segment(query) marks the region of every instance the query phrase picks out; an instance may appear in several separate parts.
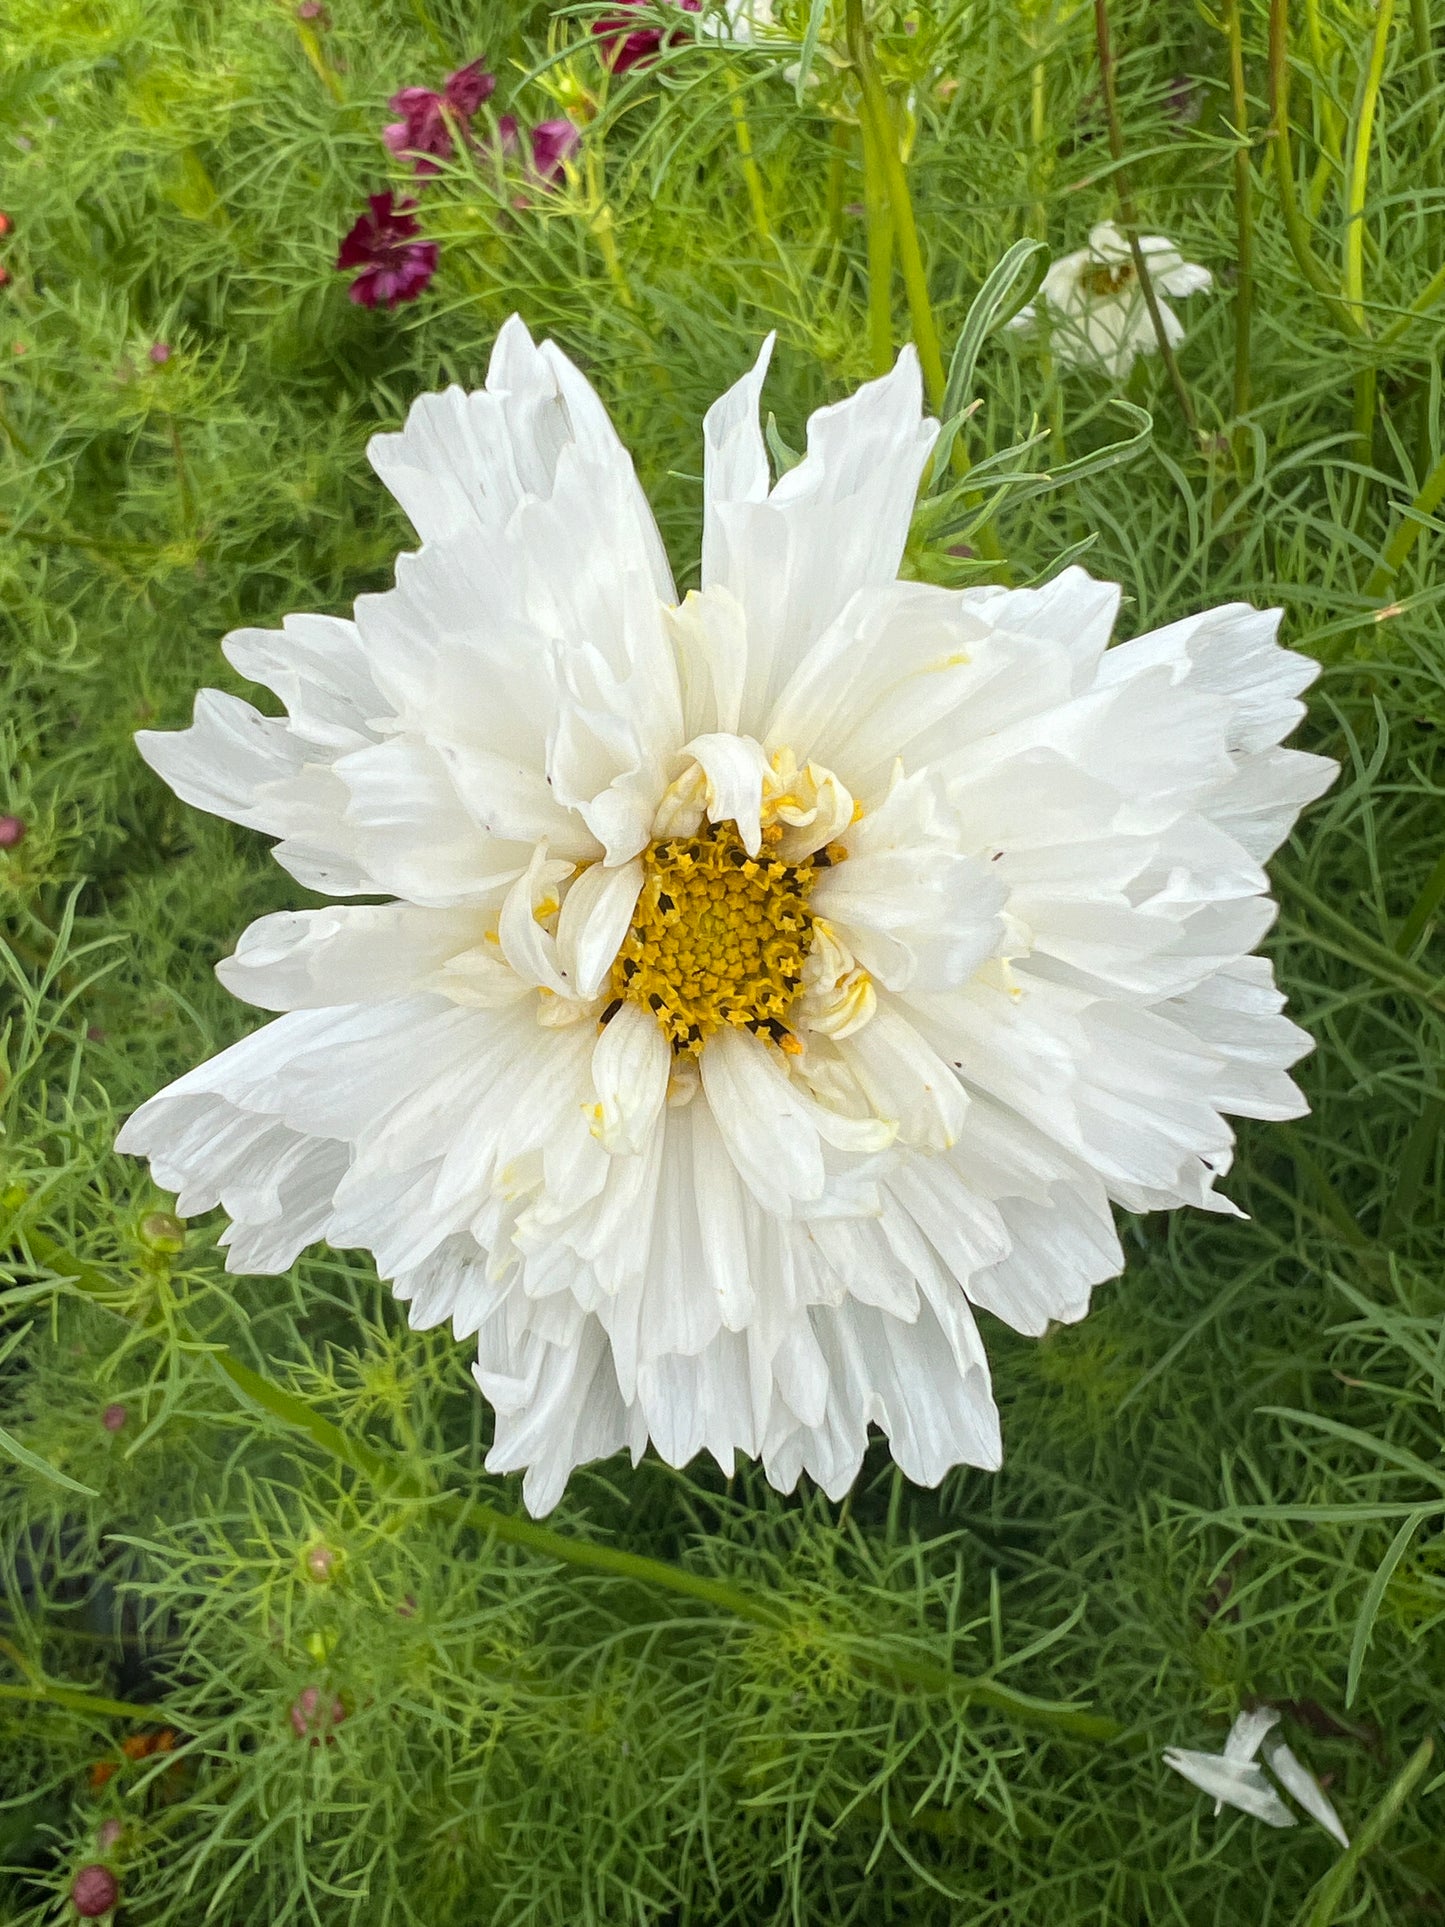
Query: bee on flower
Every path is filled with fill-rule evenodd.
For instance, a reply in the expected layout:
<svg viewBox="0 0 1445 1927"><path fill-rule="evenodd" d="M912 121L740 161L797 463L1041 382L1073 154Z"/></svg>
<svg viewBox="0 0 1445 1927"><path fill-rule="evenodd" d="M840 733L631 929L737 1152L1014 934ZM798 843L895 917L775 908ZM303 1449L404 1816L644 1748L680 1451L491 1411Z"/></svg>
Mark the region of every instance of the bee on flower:
<svg viewBox="0 0 1445 1927"><path fill-rule="evenodd" d="M1030 1334L1084 1316L1092 1289L1124 1264L1110 1207L1235 1209L1215 1191L1233 1155L1227 1114L1288 1119L1306 1108L1287 1070L1308 1048L1254 949L1275 915L1263 866L1335 765L1282 747L1317 665L1276 645L1277 614L1230 603L1109 647L1120 590L1071 567L1042 589L944 588L898 578L917 490L939 429L924 413L917 355L810 419L805 456L774 483L758 413L772 343L705 416L701 588L679 599L652 512L602 403L572 362L513 318L499 332L484 389L423 396L369 457L418 532L390 590L360 597L352 619L305 614L225 639L237 672L276 691L285 716L203 690L190 729L139 735L140 751L185 801L277 838L277 861L331 905L261 917L218 970L233 993L278 1017L144 1103L120 1134L187 1215L224 1206L231 1270L281 1272L312 1242L367 1249L420 1328L446 1322L477 1345L476 1380L497 1413L489 1469L526 1471L525 1504L545 1513L578 1464L614 1452L757 1457L780 1490L807 1474L835 1498L853 1481L875 1424L912 1480L1000 1462L1001 1438L977 1310Z"/></svg>

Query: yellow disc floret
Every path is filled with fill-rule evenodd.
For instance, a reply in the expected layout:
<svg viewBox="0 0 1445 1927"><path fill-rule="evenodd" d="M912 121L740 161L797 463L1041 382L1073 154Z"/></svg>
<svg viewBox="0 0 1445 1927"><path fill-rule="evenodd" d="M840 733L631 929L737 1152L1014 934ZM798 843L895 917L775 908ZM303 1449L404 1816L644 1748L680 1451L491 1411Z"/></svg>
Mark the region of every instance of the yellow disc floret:
<svg viewBox="0 0 1445 1927"><path fill-rule="evenodd" d="M845 853L836 845L789 865L773 854L783 832L776 824L764 830L760 855L751 858L733 822L703 823L695 834L655 842L643 853L644 879L631 926L612 967L612 1002L602 1015L605 1023L625 999L651 1010L676 1053L699 1053L707 1039L727 1025L747 1028L796 1053L800 1048L786 1021L799 990L814 928L808 901L818 873Z"/></svg>

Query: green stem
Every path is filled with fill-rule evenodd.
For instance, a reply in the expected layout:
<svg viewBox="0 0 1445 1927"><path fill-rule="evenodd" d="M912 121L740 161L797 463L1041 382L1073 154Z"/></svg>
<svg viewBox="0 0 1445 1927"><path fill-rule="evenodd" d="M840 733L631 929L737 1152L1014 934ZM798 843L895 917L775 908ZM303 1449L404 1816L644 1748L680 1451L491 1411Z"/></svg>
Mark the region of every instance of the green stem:
<svg viewBox="0 0 1445 1927"><path fill-rule="evenodd" d="M291 6L287 8L304 54L313 71L336 103L341 104L345 97L340 78L327 60L319 36L309 21L301 18Z"/></svg>
<svg viewBox="0 0 1445 1927"><path fill-rule="evenodd" d="M1445 292L1445 266L1441 266L1406 310L1395 318L1382 332L1379 338L1379 347L1384 348L1391 345L1402 336L1414 320L1419 318L1428 312Z"/></svg>
<svg viewBox="0 0 1445 1927"><path fill-rule="evenodd" d="M1270 0L1268 65L1270 85L1271 135L1281 208L1291 249L1308 284L1325 299L1336 319L1342 318L1358 332L1364 332L1362 321L1343 303L1313 250L1306 221L1299 204L1291 145L1289 112L1290 78L1288 43L1288 0Z"/></svg>
<svg viewBox="0 0 1445 1927"><path fill-rule="evenodd" d="M1378 0L1370 58L1355 125L1352 131L1348 170L1343 285L1343 295L1361 332L1365 327L1363 268L1364 246L1364 214L1374 120L1377 109L1394 9L1394 0Z"/></svg>
<svg viewBox="0 0 1445 1927"><path fill-rule="evenodd" d="M846 0L846 30L849 49L859 81L865 137L871 136L875 159L891 209L900 266L927 397L935 413L942 409L946 386L946 373L933 314L917 226L888 101L874 60L863 12L863 0Z"/></svg>
<svg viewBox="0 0 1445 1927"><path fill-rule="evenodd" d="M1245 80L1240 0L1223 0L1223 16L1229 51L1230 79L1237 146L1233 158L1236 211L1237 281L1234 303L1235 342L1234 351L1233 413L1237 423L1247 414L1250 404L1250 341L1253 299L1253 219L1251 166L1248 139L1248 102ZM1236 428L1236 457L1242 461L1249 442L1242 428Z"/></svg>
<svg viewBox="0 0 1445 1927"><path fill-rule="evenodd" d="M888 101L875 63L863 11L863 0L847 0L846 29L849 51L858 75L866 178L879 176L888 206L927 397L935 413L941 415L948 386L932 308L913 207ZM974 537L980 554L989 561L1002 562L1002 550L991 520ZM971 465L961 432L953 441L952 461L955 471L965 475ZM870 200L870 334L876 323L872 296L873 219Z"/></svg>
<svg viewBox="0 0 1445 1927"><path fill-rule="evenodd" d="M1357 368L1353 385L1352 423L1354 439L1354 458L1363 466L1368 466L1373 460L1374 426L1377 390L1377 369L1372 362ZM1369 485L1361 478L1363 489Z"/></svg>
<svg viewBox="0 0 1445 1927"><path fill-rule="evenodd" d="M1031 67L1030 102L1030 140L1037 198L1033 205L1031 223L1033 234L1040 240L1047 240L1047 210L1043 195L1049 169L1045 149L1047 134L1047 70L1041 51L1042 39L1036 23L1030 35L1038 54Z"/></svg>
<svg viewBox="0 0 1445 1927"><path fill-rule="evenodd" d="M881 178L876 142L870 122L865 119L860 126L864 166L864 190L868 269L868 309L870 365L875 376L886 374L894 362L891 299L891 288L895 233L891 210Z"/></svg>
<svg viewBox="0 0 1445 1927"><path fill-rule="evenodd" d="M1365 1856L1378 1846L1401 1812L1431 1764L1434 1752L1433 1738L1424 1739L1356 1834L1353 1842L1314 1889L1297 1918L1298 1927L1335 1927L1344 1898Z"/></svg>
<svg viewBox="0 0 1445 1927"><path fill-rule="evenodd" d="M828 232L831 240L836 244L842 240L845 185L852 131L848 123L840 120L835 122L832 129L825 192L825 200Z"/></svg>
<svg viewBox="0 0 1445 1927"><path fill-rule="evenodd" d="M750 127L742 91L730 65L725 65L724 72L740 160L756 232L763 249L771 254L776 247L767 212L764 184L755 158Z"/></svg>
<svg viewBox="0 0 1445 1927"><path fill-rule="evenodd" d="M1094 0L1096 42L1117 195L1138 283L1146 305L1154 335L1185 423L1192 436L1197 436L1197 417L1168 335L1139 238L1137 214L1124 164L1124 143L1117 96L1116 62L1106 0Z"/></svg>
<svg viewBox="0 0 1445 1927"><path fill-rule="evenodd" d="M1423 531L1423 518L1429 516L1445 497L1445 456L1442 456L1411 503L1386 545L1380 561L1365 584L1365 595L1373 597L1385 594Z"/></svg>
<svg viewBox="0 0 1445 1927"><path fill-rule="evenodd" d="M1314 91L1314 98L1323 133L1324 165L1328 168L1330 158L1338 166L1343 167L1343 120L1329 92L1326 75L1326 50L1318 0L1305 0L1306 22L1312 60L1319 85Z"/></svg>
<svg viewBox="0 0 1445 1927"><path fill-rule="evenodd" d="M462 1493L431 1494L413 1483L385 1454L350 1436L299 1398L244 1364L224 1347L192 1340L243 1397L364 1478L386 1496L459 1526L465 1525L541 1557L694 1599L728 1616L776 1632L799 1623L790 1605L652 1558L562 1534ZM1113 1720L1015 1690L990 1677L959 1675L927 1661L857 1650L840 1641L839 1650L861 1676L874 1681L986 1706L1018 1722L1101 1742L1142 1743ZM99 1295L113 1299L114 1289L100 1272L34 1232L27 1238L32 1255L50 1270ZM183 1328L175 1318L172 1329L183 1336Z"/></svg>
<svg viewBox="0 0 1445 1927"><path fill-rule="evenodd" d="M141 1721L155 1721L163 1716L169 1720L172 1716L157 1705L146 1705L94 1695L78 1689L42 1682L22 1686L0 1685L0 1700L20 1701L51 1705L73 1712Z"/></svg>

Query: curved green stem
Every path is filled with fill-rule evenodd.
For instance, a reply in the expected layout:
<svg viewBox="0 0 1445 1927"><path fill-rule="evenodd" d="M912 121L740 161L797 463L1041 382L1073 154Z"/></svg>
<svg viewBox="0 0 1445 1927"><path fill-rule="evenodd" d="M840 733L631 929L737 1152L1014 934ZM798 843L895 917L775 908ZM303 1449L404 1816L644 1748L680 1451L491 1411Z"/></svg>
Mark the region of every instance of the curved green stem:
<svg viewBox="0 0 1445 1927"><path fill-rule="evenodd" d="M1363 270L1364 240L1364 213L1374 121L1380 93L1395 0L1379 0L1369 62L1352 136L1348 167L1343 285L1343 294L1355 323L1363 333L1365 326Z"/></svg>

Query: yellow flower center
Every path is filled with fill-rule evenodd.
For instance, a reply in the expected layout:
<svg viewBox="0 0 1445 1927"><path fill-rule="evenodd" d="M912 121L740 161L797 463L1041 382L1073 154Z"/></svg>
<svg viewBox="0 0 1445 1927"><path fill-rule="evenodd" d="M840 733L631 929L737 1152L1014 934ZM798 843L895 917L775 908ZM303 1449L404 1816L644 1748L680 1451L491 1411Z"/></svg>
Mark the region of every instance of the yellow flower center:
<svg viewBox="0 0 1445 1927"><path fill-rule="evenodd" d="M602 1016L605 1024L626 999L652 1010L676 1053L699 1053L706 1040L726 1025L748 1028L796 1054L801 1047L786 1027L789 1009L798 993L814 930L809 900L818 872L846 854L837 844L790 865L772 853L784 833L778 824L764 829L761 854L750 857L733 823L704 822L695 835L654 842L643 854L644 880L631 926L611 969L612 1002Z"/></svg>
<svg viewBox="0 0 1445 1927"><path fill-rule="evenodd" d="M1080 284L1088 294L1097 298L1120 295L1132 282L1136 271L1131 259L1116 263L1096 263L1086 266L1080 274Z"/></svg>

